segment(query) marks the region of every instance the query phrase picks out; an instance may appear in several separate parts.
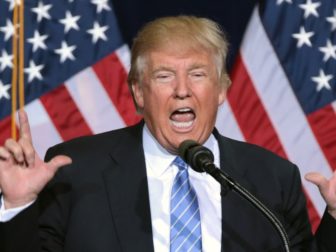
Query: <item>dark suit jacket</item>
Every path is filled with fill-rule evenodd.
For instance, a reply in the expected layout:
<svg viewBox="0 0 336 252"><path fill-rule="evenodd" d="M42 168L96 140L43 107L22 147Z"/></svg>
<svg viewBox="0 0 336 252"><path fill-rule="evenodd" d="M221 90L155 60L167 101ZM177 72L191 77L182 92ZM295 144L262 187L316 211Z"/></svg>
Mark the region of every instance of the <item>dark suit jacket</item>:
<svg viewBox="0 0 336 252"><path fill-rule="evenodd" d="M73 160L73 164L59 170L55 177L40 195L37 202L7 223L0 224L0 245L3 251L65 251L69 252L92 251L102 252L121 251L153 251L152 232L144 154L142 144L142 123L136 126L88 137L83 137L55 146L48 151L46 160L59 153L69 155ZM277 215L287 230L291 243L292 251L318 251L318 244L321 251L336 251L335 243L332 238L335 234L336 222L326 213L316 236L312 235L305 205L306 204L301 188L299 172L296 166L259 147L229 139L219 135L216 130L214 133L219 143L221 167L237 181L255 195ZM230 192L222 196L222 227L222 251L282 251L281 241L275 230L261 214L234 192Z"/></svg>

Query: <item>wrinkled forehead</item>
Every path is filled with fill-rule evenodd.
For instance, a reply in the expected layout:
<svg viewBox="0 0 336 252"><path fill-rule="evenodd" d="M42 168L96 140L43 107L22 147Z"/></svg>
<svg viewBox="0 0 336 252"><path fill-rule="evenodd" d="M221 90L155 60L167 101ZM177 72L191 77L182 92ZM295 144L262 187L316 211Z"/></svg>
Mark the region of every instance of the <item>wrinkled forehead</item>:
<svg viewBox="0 0 336 252"><path fill-rule="evenodd" d="M197 52L198 51L204 51L210 54L210 53L214 53L214 48L211 48L210 44L206 41L192 36L188 36L188 34L183 35L185 36L172 36L164 38L161 39L154 42L151 47L148 48L148 52L153 51L164 51L168 52L169 51L172 53L176 53L176 54L180 52L181 54L186 53L193 51Z"/></svg>
<svg viewBox="0 0 336 252"><path fill-rule="evenodd" d="M191 41L181 40L175 40L169 39L171 40L165 40L165 42L156 45L145 51L142 55L142 65L151 63L152 56L161 53L167 56L171 56L175 58L181 58L186 59L189 57L194 57L198 55L203 57L207 56L210 58L215 59L215 54L213 50L204 46L203 45L192 40Z"/></svg>

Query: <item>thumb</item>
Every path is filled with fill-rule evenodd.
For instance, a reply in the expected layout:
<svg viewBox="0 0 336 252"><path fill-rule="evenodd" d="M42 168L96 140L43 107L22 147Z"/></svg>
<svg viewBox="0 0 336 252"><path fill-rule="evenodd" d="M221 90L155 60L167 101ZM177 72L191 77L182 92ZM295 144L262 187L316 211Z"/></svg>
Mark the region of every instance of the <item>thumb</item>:
<svg viewBox="0 0 336 252"><path fill-rule="evenodd" d="M47 163L48 169L52 171L54 173L61 167L72 163L72 159L70 157L63 155L58 155L53 158Z"/></svg>
<svg viewBox="0 0 336 252"><path fill-rule="evenodd" d="M310 182L316 185L321 190L319 191L324 191L326 188L328 184L328 180L321 174L316 172L310 172L305 175L305 179Z"/></svg>

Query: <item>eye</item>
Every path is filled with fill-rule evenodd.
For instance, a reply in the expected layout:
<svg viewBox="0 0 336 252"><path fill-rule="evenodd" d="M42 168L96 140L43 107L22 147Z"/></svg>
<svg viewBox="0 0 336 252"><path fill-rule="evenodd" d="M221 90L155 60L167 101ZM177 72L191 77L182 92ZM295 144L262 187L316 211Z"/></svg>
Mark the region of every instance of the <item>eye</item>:
<svg viewBox="0 0 336 252"><path fill-rule="evenodd" d="M192 76L196 77L200 77L204 76L204 73L193 73Z"/></svg>
<svg viewBox="0 0 336 252"><path fill-rule="evenodd" d="M199 79L205 78L207 75L204 71L199 70L197 71L192 71L190 74L191 78L194 79L198 80Z"/></svg>
<svg viewBox="0 0 336 252"><path fill-rule="evenodd" d="M156 81L163 83L166 83L172 81L174 77L174 74L170 72L158 72L160 73L156 73L154 77Z"/></svg>

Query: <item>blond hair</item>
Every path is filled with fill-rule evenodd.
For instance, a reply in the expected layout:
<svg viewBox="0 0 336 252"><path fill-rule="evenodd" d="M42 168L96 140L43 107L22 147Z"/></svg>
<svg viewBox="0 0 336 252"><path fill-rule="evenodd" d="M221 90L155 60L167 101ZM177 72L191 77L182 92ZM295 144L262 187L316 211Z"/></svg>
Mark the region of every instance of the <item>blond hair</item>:
<svg viewBox="0 0 336 252"><path fill-rule="evenodd" d="M136 83L141 83L142 73L146 64L146 55L151 51L159 49L172 42L184 47L196 49L203 48L209 51L213 54L217 67L220 84L227 88L230 86L231 82L228 76L225 63L228 49L228 42L224 33L219 25L210 19L191 16L180 15L182 16L166 17L160 18L146 24L139 32L133 42L133 45L131 51L131 66L128 78L128 84L133 97L132 85Z"/></svg>

